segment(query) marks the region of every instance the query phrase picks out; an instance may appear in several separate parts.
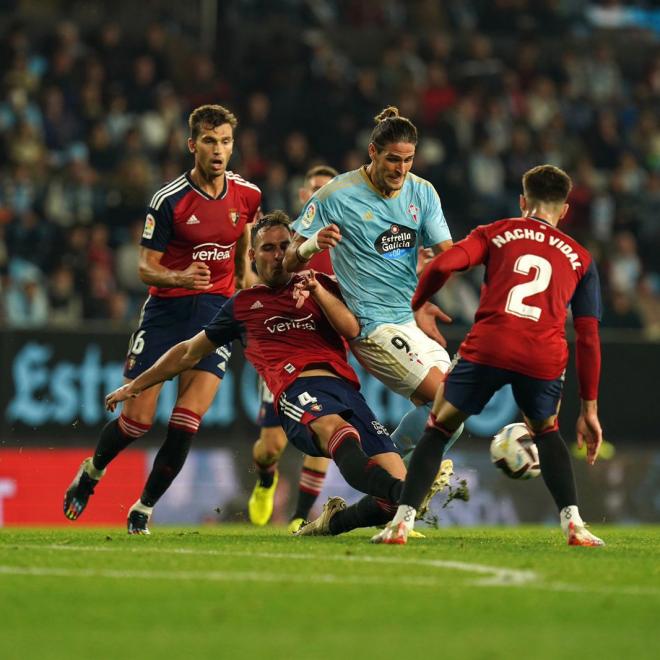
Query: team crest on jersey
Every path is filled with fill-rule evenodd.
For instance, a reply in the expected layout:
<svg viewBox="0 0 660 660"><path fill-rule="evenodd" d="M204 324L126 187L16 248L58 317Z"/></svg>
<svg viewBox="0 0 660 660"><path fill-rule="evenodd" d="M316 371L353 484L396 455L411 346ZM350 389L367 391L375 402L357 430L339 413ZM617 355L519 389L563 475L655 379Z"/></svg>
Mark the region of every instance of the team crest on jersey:
<svg viewBox="0 0 660 660"><path fill-rule="evenodd" d="M417 240L417 233L414 229L396 224L392 224L389 229L378 236L374 242L374 246L377 252L387 259L397 259L402 257L416 248Z"/></svg>
<svg viewBox="0 0 660 660"><path fill-rule="evenodd" d="M413 204L411 203L408 208L408 212L411 216L414 223L418 224L418 217L419 211L420 209Z"/></svg>
<svg viewBox="0 0 660 660"><path fill-rule="evenodd" d="M142 237L146 239L152 239L155 229L156 222L154 217L150 214L147 214L146 218Z"/></svg>
<svg viewBox="0 0 660 660"><path fill-rule="evenodd" d="M240 219L240 212L236 209L230 209L229 211L229 215L231 222L235 227Z"/></svg>
<svg viewBox="0 0 660 660"><path fill-rule="evenodd" d="M316 206L314 202L311 202L306 208L302 220L302 227L306 228L310 227L312 223L316 213Z"/></svg>

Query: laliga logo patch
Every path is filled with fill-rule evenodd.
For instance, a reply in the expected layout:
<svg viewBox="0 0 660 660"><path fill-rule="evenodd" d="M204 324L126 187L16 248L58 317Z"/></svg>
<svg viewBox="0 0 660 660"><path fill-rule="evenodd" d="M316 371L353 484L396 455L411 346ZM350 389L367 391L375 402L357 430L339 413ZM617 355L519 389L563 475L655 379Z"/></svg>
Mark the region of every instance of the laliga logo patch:
<svg viewBox="0 0 660 660"><path fill-rule="evenodd" d="M302 226L305 228L309 228L312 223L316 213L316 206L314 202L310 202L306 208L302 220Z"/></svg>
<svg viewBox="0 0 660 660"><path fill-rule="evenodd" d="M414 229L403 226L392 224L389 229L377 237L374 243L374 246L377 252L387 259L397 259L403 257L416 248L417 240L417 233Z"/></svg>
<svg viewBox="0 0 660 660"><path fill-rule="evenodd" d="M152 239L154 232L156 223L155 219L151 214L147 214L146 218L143 232L142 237L146 239Z"/></svg>

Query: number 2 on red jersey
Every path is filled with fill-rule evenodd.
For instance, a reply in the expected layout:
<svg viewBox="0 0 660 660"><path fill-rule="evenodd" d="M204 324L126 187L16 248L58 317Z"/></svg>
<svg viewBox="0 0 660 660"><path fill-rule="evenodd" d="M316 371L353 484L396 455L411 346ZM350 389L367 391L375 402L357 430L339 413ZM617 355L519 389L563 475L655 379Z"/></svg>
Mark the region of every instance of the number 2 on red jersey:
<svg viewBox="0 0 660 660"><path fill-rule="evenodd" d="M524 299L542 292L548 288L552 274L552 266L550 262L541 256L530 254L520 255L514 265L514 272L527 275L533 270L535 275L532 280L514 286L509 290L505 311L510 314L535 321L539 321L543 310L539 306L525 304Z"/></svg>

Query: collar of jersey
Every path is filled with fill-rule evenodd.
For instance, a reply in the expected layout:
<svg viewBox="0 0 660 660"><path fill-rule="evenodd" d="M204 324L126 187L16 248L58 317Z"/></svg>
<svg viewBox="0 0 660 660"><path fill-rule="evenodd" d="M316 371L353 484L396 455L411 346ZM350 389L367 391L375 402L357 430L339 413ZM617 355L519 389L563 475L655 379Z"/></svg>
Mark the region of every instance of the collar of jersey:
<svg viewBox="0 0 660 660"><path fill-rule="evenodd" d="M385 195L377 188L374 185L370 179L366 171L366 165L363 165L359 171L365 182L368 186L373 191L377 194L384 199L388 200L396 198L400 194L401 190L396 191L393 195L389 197ZM405 179L404 184L405 186Z"/></svg>
<svg viewBox="0 0 660 660"><path fill-rule="evenodd" d="M552 226L552 224L548 221L544 219L540 218L536 216L527 216L528 219L532 219L543 223L547 225Z"/></svg>
<svg viewBox="0 0 660 660"><path fill-rule="evenodd" d="M196 185L193 181L190 175L190 171L187 171L185 174L187 180L189 184L195 191L206 199L211 200L218 200L222 199L226 196L228 188L228 180L225 172L223 189L218 197L214 197L210 195Z"/></svg>

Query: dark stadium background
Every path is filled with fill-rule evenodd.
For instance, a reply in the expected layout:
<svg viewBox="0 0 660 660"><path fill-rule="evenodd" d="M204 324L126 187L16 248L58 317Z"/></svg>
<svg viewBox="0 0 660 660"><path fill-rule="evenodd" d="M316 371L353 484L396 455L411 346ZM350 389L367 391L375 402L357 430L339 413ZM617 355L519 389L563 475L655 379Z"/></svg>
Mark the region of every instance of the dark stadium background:
<svg viewBox="0 0 660 660"><path fill-rule="evenodd" d="M259 0L120 3L36 1L0 1L0 369L0 524L66 523L59 509L63 487L104 421L102 394L116 385L128 336L146 290L135 273L144 208L154 190L189 166L186 119L192 107L217 101L236 111L240 121L231 168L262 188L265 208L298 211L297 190L308 167L323 162L345 171L363 164L373 115L390 103L416 123L422 135L413 171L435 183L455 240L478 224L516 213L520 175L531 166L545 161L564 167L576 182L564 230L586 244L597 258L604 294L601 412L606 438L614 447L594 470L578 464L580 488L589 519L624 522L657 520L660 512L660 410L656 374L660 356L660 10L656 2L492 0L415 1L393 0ZM221 396L202 425L197 451L155 513L155 521L188 522L240 519L255 475L249 471L250 442L256 437L254 378L238 353ZM463 440L456 454L456 464L474 488L471 504L438 511L442 524L551 520L554 514L540 483L510 483L489 466L485 439ZM164 430L157 426L107 481L107 498L91 507L86 522L121 521ZM458 278L437 301L456 321L448 333L453 350L470 322L478 299L478 278ZM366 378L367 397L384 421L394 427L406 404ZM300 458L291 449L284 462L276 520L285 520ZM576 414L575 378L569 371L562 420L568 440ZM327 487L338 493L343 487L335 476ZM47 493L50 508L38 506Z"/></svg>

